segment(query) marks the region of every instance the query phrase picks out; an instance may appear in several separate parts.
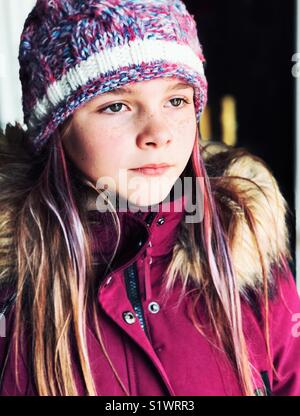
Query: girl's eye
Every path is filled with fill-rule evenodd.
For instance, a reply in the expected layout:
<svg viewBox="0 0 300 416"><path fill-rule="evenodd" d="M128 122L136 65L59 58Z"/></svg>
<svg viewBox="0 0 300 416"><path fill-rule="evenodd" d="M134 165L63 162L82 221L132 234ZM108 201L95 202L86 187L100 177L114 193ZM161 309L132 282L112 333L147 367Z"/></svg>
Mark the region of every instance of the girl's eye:
<svg viewBox="0 0 300 416"><path fill-rule="evenodd" d="M182 103L188 104L188 101L183 98L177 97L170 100L170 103L171 101L173 107L180 107Z"/></svg>
<svg viewBox="0 0 300 416"><path fill-rule="evenodd" d="M112 113L117 113L122 112L119 110L121 110L124 105L125 104L119 103L115 103L101 110L101 112ZM112 111L107 111L107 110L111 110Z"/></svg>
<svg viewBox="0 0 300 416"><path fill-rule="evenodd" d="M114 103L100 110L100 112L109 114L125 112L123 111L125 110L121 111L124 106L125 108L125 104L121 103ZM184 106L184 104L189 104L189 102L185 99L180 97L176 97L174 98L169 100L169 101L172 105L172 107L178 108Z"/></svg>

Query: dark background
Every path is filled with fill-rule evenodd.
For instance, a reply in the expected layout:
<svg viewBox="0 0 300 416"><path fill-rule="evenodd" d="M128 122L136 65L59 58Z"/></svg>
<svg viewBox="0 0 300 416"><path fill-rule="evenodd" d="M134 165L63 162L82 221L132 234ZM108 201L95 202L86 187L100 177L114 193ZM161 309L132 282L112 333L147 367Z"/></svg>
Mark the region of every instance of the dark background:
<svg viewBox="0 0 300 416"><path fill-rule="evenodd" d="M279 183L280 188L292 212L289 222L293 256L295 260L295 194L294 189L295 173L295 80L291 72L293 64L292 57L296 50L295 30L296 26L296 1L264 0L184 0L188 9L195 17L198 27L198 33L206 60L206 74L208 81L208 103L211 112L212 140L222 140L219 117L221 97L228 94L234 96L237 105L238 139L237 146L242 146L264 159L271 169ZM291 266L295 277L295 262Z"/></svg>

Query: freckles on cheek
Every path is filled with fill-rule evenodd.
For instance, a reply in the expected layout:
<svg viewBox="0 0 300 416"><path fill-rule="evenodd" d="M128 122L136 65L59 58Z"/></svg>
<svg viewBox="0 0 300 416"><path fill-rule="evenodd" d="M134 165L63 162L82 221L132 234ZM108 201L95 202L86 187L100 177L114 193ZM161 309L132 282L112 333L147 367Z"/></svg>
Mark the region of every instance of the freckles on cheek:
<svg viewBox="0 0 300 416"><path fill-rule="evenodd" d="M183 119L183 120L179 122L176 126L175 133L180 136L183 140L194 140L195 138L197 125L196 121L189 120Z"/></svg>

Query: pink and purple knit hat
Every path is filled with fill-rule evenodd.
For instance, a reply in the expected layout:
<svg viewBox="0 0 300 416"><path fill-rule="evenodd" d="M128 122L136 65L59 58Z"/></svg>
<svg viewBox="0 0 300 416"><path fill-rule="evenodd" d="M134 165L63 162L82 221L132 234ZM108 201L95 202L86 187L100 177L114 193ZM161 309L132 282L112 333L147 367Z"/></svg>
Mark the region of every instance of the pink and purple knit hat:
<svg viewBox="0 0 300 416"><path fill-rule="evenodd" d="M28 128L28 135L32 149L35 153L39 152L59 125L79 107L97 95L110 91L126 84L163 77L175 77L183 80L194 87L195 94L194 98L196 113L198 122L207 100L207 83L204 71L205 60L198 37L195 20L188 12L181 0L38 0L36 5L26 19L21 37L19 56L24 121Z"/></svg>

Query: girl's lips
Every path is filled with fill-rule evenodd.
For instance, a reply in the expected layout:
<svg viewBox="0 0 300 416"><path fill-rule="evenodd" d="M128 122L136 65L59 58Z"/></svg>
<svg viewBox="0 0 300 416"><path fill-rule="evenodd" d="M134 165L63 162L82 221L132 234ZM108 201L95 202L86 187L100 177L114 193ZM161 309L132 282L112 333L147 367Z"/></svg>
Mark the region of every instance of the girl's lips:
<svg viewBox="0 0 300 416"><path fill-rule="evenodd" d="M130 170L139 174L150 176L158 176L163 174L172 166L164 166L166 167L153 168L147 167L149 168L144 168L130 169Z"/></svg>

